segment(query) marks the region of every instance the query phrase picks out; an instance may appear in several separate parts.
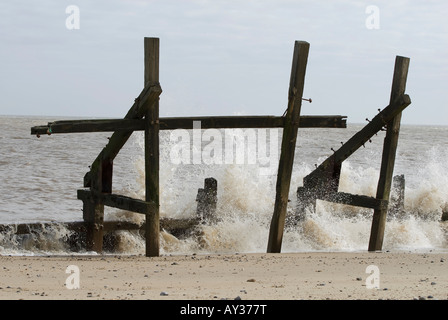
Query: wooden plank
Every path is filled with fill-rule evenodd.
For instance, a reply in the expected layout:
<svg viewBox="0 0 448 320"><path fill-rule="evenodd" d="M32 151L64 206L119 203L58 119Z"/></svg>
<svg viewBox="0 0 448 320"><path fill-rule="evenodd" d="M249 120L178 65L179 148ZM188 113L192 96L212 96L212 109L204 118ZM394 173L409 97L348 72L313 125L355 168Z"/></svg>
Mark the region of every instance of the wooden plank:
<svg viewBox="0 0 448 320"><path fill-rule="evenodd" d="M329 179L333 173L333 168L340 164L362 146L385 125L396 116L402 112L407 106L411 104L411 101L408 95L403 94L398 96L386 107L378 114L362 129L354 135L311 173L304 178L304 186L308 188L317 188L321 182Z"/></svg>
<svg viewBox="0 0 448 320"><path fill-rule="evenodd" d="M192 129L194 121L201 121L201 129L222 128L282 128L284 125L285 118L276 116L210 116L208 117L170 117L160 118L160 130L188 129ZM70 133L103 132L110 132L122 130L133 131L141 131L145 130L146 124L146 120L136 119L91 119L87 120L66 120L50 122L45 126L36 126L31 128L31 134L36 135ZM346 128L346 117L338 115L318 116L300 116L299 128Z"/></svg>
<svg viewBox="0 0 448 320"><path fill-rule="evenodd" d="M0 224L0 233L11 233L16 235L20 235L34 233L39 233L43 230L53 228L58 226L62 226L73 232L79 233L86 232L87 229L85 221L76 221L72 222L53 222L31 223L9 224ZM160 230L165 230L169 231L174 230L178 231L181 230L187 231L195 227L200 223L199 219L195 218L178 219L174 218L160 218ZM104 232L112 232L120 230L145 230L145 223L139 224L128 221L104 221Z"/></svg>
<svg viewBox="0 0 448 320"><path fill-rule="evenodd" d="M389 200L392 181L400 128L401 118L401 111L394 115L392 119L387 119L387 130L384 142L380 174L377 190L376 198L385 200ZM399 97L403 95L405 91L410 59L405 57L397 56L395 61L395 65L390 100L394 101ZM383 242L387 211L387 209L378 209L374 211L372 222L371 232L368 250L373 251L381 250Z"/></svg>
<svg viewBox="0 0 448 320"><path fill-rule="evenodd" d="M160 130L189 129L193 129L193 121L201 121L201 129L240 128L284 128L285 117L271 116L207 116L205 117L184 117L160 118ZM299 128L346 128L346 117L338 115L320 116L300 116Z"/></svg>
<svg viewBox="0 0 448 320"><path fill-rule="evenodd" d="M290 186L291 177L293 166L296 143L297 133L299 125L301 106L309 48L309 43L302 41L296 41L294 50L289 89L288 106L283 132L280 158L277 177L276 190L276 195L273 216L271 222L267 250L268 253L279 253L281 249Z"/></svg>
<svg viewBox="0 0 448 320"><path fill-rule="evenodd" d="M155 207L153 211L146 214L146 225L145 229L146 247L146 257L152 257L159 256L159 236L160 232L159 209L159 121L159 104L157 100L146 110L145 115L146 124L145 133L145 198L147 202L153 203ZM149 83L159 82L159 38L144 38L145 62L145 66L144 77L145 85Z"/></svg>
<svg viewBox="0 0 448 320"><path fill-rule="evenodd" d="M156 210L156 207L154 203L128 197L120 195L112 194L105 194L103 198L104 200L104 205L142 214L150 214Z"/></svg>
<svg viewBox="0 0 448 320"><path fill-rule="evenodd" d="M212 116L208 117L185 117L163 118L160 119L160 130L185 129L193 129L193 121L201 121L201 129L222 128L274 128L283 127L284 118L271 116Z"/></svg>
<svg viewBox="0 0 448 320"><path fill-rule="evenodd" d="M144 130L145 124L145 120L127 119L89 119L85 120L63 120L50 122L45 126L37 126L31 128L31 135L41 134L40 135L46 134L75 133L98 132L110 132L122 130L131 131Z"/></svg>
<svg viewBox="0 0 448 320"><path fill-rule="evenodd" d="M299 128L347 128L347 116L335 115L325 115L321 116L309 115L310 116L304 115L300 115Z"/></svg>
<svg viewBox="0 0 448 320"><path fill-rule="evenodd" d="M105 193L92 194L91 190L85 189L80 189L77 193L78 199L85 201L90 201L93 199L100 199L103 205L137 213L144 214L150 214L156 210L155 204L154 203L132 198L125 196L115 194Z"/></svg>
<svg viewBox="0 0 448 320"><path fill-rule="evenodd" d="M352 194L343 192L337 192L335 193L322 195L319 199L331 202L360 207L375 209L382 209L387 208L388 204L388 200L376 199L376 198L363 195Z"/></svg>
<svg viewBox="0 0 448 320"><path fill-rule="evenodd" d="M79 232L86 232L85 226L85 222L80 221L73 223L53 222L31 223L26 223L12 224L14 223L0 225L0 233L10 233L18 235L34 233L39 233L44 229L54 227L60 225L62 225L72 231Z"/></svg>

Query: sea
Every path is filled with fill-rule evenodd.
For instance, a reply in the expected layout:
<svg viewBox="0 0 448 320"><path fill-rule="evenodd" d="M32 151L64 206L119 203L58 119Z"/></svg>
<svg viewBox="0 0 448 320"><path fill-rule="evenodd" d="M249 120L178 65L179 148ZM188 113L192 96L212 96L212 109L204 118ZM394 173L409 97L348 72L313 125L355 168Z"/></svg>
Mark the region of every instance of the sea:
<svg viewBox="0 0 448 320"><path fill-rule="evenodd" d="M200 231L182 237L173 235L166 231L161 232L161 254L224 253L261 253L266 251L275 198L276 176L282 129L248 129L232 133L242 135L246 148L237 149L237 140L229 140L224 130L199 130L199 134L191 134L191 130L160 131L160 217L186 219L196 216L198 189L204 187L204 178L213 177L218 181L217 221L198 225ZM11 227L0 234L0 255L55 255L74 254L64 242L70 232L64 226L65 222L82 221L82 202L77 199L77 190L83 187L83 179L91 164L108 141L111 133L78 133L43 135L39 138L30 134L31 127L69 118L26 116L0 116L0 225ZM448 211L448 126L401 125L394 175L405 175L404 215L389 215L386 224L383 251L448 252L447 222L441 222L442 213ZM366 251L368 247L373 210L318 201L315 210L308 210L305 221L285 227L281 252L349 252ZM347 128L299 128L289 199L288 215L294 215L297 202L296 192L304 177L365 125L348 123ZM385 133L381 131L343 163L339 191L375 196ZM135 132L114 160L113 177L113 193L144 199L144 137L142 132ZM133 231L119 231L120 244L115 250L104 254L140 255L145 253L145 242L140 233ZM142 215L111 208L105 208L105 219L142 223L145 219ZM53 223L24 241L23 236L15 235L14 228L18 223ZM253 132L256 140L248 139ZM200 138L200 147L194 143Z"/></svg>

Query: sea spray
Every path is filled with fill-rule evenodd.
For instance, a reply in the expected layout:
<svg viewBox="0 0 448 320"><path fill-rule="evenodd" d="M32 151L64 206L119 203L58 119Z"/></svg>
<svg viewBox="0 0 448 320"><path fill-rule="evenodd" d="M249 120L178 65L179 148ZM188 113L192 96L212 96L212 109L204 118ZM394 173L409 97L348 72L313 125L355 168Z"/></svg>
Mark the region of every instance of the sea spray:
<svg viewBox="0 0 448 320"><path fill-rule="evenodd" d="M406 201L406 211L424 218L431 220L436 220L440 219L443 209L448 205L448 147L435 146L428 150L424 155L426 161L422 162L422 165L415 168L416 173L412 180L412 184L406 190L406 194L408 201Z"/></svg>

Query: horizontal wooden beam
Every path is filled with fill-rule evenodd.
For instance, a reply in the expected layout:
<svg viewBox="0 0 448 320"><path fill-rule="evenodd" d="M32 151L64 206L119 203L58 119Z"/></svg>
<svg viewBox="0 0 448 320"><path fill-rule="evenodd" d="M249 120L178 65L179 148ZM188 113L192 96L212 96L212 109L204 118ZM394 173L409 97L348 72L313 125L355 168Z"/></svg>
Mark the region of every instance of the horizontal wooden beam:
<svg viewBox="0 0 448 320"><path fill-rule="evenodd" d="M23 234L27 234L35 232L40 232L44 229L51 228L56 226L61 225L71 231L78 232L86 232L86 223L82 221L77 221L73 222L53 222L31 223L10 224L6 224L0 225L0 233L11 232L18 235ZM124 221L104 221L103 226L103 232L109 232L117 230L135 230L141 228L138 224L130 222Z"/></svg>
<svg viewBox="0 0 448 320"><path fill-rule="evenodd" d="M271 116L207 116L205 117L188 117L166 118L160 118L160 130L187 129L192 129L194 121L201 121L201 129L222 128L284 128L285 117ZM346 128L346 117L338 115L320 116L314 116L301 116L299 126L303 128L315 128L319 127L326 128Z"/></svg>
<svg viewBox="0 0 448 320"><path fill-rule="evenodd" d="M91 190L85 189L81 189L77 191L77 198L84 201L94 199L95 197L100 199L102 203L106 206L112 207L124 210L138 213L143 214L150 214L156 210L154 203L128 197L120 195L103 193L98 193L92 194Z"/></svg>
<svg viewBox="0 0 448 320"><path fill-rule="evenodd" d="M300 115L299 128L347 128L347 116L337 115L324 115L320 116L312 115L306 116L308 115Z"/></svg>
<svg viewBox="0 0 448 320"><path fill-rule="evenodd" d="M188 117L166 118L160 118L160 130L187 129L193 129L193 122L200 121L201 125L201 129L222 128L278 128L283 126L285 118L273 116L212 116L208 117Z"/></svg>
<svg viewBox="0 0 448 320"><path fill-rule="evenodd" d="M286 118L274 116L214 116L210 117L170 117L160 118L160 130L189 129L193 129L193 121L201 121L201 129L218 128L283 128L285 119ZM31 128L31 134L36 135L68 133L103 132L110 132L123 130L128 131L143 131L146 125L146 121L141 119L91 119L89 120L66 120L50 122L45 126L36 126ZM346 117L338 115L329 115L327 116L301 116L299 126L302 128L346 128Z"/></svg>
<svg viewBox="0 0 448 320"><path fill-rule="evenodd" d="M361 207L375 209L387 209L388 204L388 200L377 199L373 197L362 195L353 194L342 192L335 192L337 193L323 194L318 198L322 200L337 203L348 205Z"/></svg>
<svg viewBox="0 0 448 320"><path fill-rule="evenodd" d="M34 135L54 134L63 133L75 133L98 132L110 132L123 130L130 131L144 130L145 124L145 120L137 119L91 119L89 120L66 120L50 122L45 126L36 126L31 128L31 134Z"/></svg>
<svg viewBox="0 0 448 320"><path fill-rule="evenodd" d="M61 225L71 231L79 233L80 232L86 232L87 228L85 221L76 221L72 222L53 222L31 223L7 224L0 224L0 233L10 233L18 235L34 233L34 232L39 233L44 229L50 228ZM170 231L188 230L196 226L201 222L196 218L179 219L171 218L160 218L160 229ZM103 231L107 233L120 230L145 230L145 223L139 224L127 221L109 221L107 220L103 222Z"/></svg>

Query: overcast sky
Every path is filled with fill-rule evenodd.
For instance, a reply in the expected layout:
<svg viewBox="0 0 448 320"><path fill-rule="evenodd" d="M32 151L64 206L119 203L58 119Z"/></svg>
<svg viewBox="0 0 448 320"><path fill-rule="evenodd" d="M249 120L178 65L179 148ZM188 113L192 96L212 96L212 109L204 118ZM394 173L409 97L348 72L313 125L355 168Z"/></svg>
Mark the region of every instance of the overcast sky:
<svg viewBox="0 0 448 320"><path fill-rule="evenodd" d="M143 37L160 37L160 80L163 91L160 102L160 116L215 115L282 115L286 107L294 41L303 40L311 43L303 97L312 98L313 103L303 103L302 114L311 115L338 114L348 116L348 122L363 123L388 104L395 57L399 55L411 58L407 89L413 103L403 113L403 124L448 125L448 4L446 0L343 1L279 0L274 1L168 0L141 1L137 0L89 1L85 0L23 1L16 0L0 2L0 60L1 72L0 95L0 115L24 115L96 117L123 117L143 88ZM70 4L79 7L79 29L67 29L66 20L72 16L65 11ZM365 10L370 4L378 7L379 20ZM366 28L366 20L376 25L379 29Z"/></svg>

